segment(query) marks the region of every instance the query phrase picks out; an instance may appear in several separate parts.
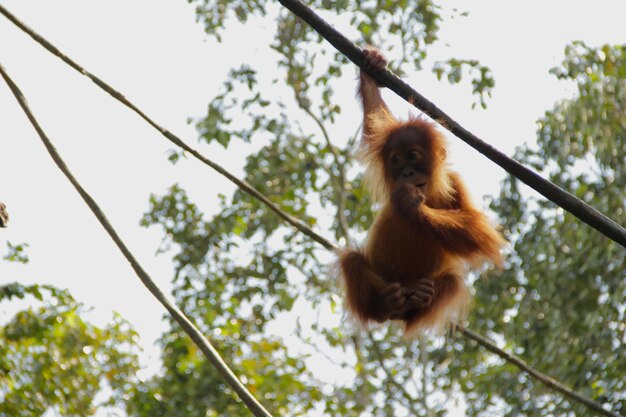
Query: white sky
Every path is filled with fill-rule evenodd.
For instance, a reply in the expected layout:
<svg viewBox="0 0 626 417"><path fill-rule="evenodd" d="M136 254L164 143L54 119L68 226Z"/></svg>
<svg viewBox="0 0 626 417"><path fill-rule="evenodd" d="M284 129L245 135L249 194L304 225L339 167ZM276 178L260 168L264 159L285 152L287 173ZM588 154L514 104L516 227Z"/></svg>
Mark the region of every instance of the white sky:
<svg viewBox="0 0 626 417"><path fill-rule="evenodd" d="M122 92L156 121L197 147L195 129L186 123L187 118L204 116L207 104L218 91L229 68L247 61L260 71L276 71L268 48L274 28L271 21L249 23L244 27L234 22L222 45L208 39L195 19L193 7L183 0L161 1L3 0L1 4L75 60ZM229 195L234 188L214 172L191 159L172 166L166 159L170 143L126 108L42 48L4 18L0 16L0 61L28 98L31 108L75 175L98 202L132 251L159 284L168 289L173 269L167 256L154 257L162 235L158 228L144 229L137 225L152 193L162 194L172 183L181 182L201 208L211 211L216 209L218 191ZM140 333L149 371L156 370L158 351L152 344L165 327L160 320L163 310L144 288L92 214L53 163L5 84L0 82L0 201L7 204L12 219L8 229L0 230L0 254L8 240L13 243L29 242L30 264L23 266L0 261L0 284L15 281L26 283L47 283L70 289L75 298L93 308L92 317L99 325L111 319L111 310L121 313ZM431 73L412 74L406 80L466 127L509 155L521 142L534 140L536 120L560 98L572 96L573 85L557 81L547 70L560 63L566 42L580 39L592 45L625 42L625 1L466 1L445 1L446 7L470 11L469 17L442 23L441 43L429 52L434 60L454 57L478 59L493 70L497 85L487 111L470 109L473 100L467 87L449 87L446 82L434 82ZM449 137L453 166L463 173L477 200L483 195L497 193L503 171L457 139ZM240 176L245 146L226 152L216 146L202 149L205 154ZM359 108L355 99L352 110L344 104L343 120L352 123ZM385 95L402 116L410 108L390 94ZM0 322L16 309L4 302L0 307ZM335 87L352 95L354 84ZM348 34L352 29L338 24L338 29Z"/></svg>

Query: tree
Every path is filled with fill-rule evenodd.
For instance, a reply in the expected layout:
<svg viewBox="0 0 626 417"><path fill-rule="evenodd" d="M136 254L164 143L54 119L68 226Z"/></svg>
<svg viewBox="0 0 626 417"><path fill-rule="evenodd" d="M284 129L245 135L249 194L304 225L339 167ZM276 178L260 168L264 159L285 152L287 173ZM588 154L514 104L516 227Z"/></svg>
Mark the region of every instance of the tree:
<svg viewBox="0 0 626 417"><path fill-rule="evenodd" d="M499 213L513 243L510 264L498 279L485 281L478 287L477 302L471 321L472 325L507 342L507 347L535 366L585 395L609 406L620 415L626 413L626 356L621 345L625 343L626 259L624 249L545 200L527 195L516 180L509 178L504 182L501 193L492 208ZM551 180L610 216L619 224L626 224L625 198L626 174L626 46L592 48L582 43L574 43L566 48L564 65L551 71L560 79L576 82L577 96L560 102L538 122L537 144L519 147L517 159L538 169ZM466 393L471 415L484 415L487 408L505 404L507 416L588 415L592 414L578 404L570 402L523 375L515 374L515 368L501 361L485 362L469 344L464 344L453 365Z"/></svg>
<svg viewBox="0 0 626 417"><path fill-rule="evenodd" d="M27 286L15 283L0 286L0 303L30 296L41 302L40 307L30 307L17 313L14 317L0 327L0 417L17 416L38 417L50 410L64 416L92 416L98 407L123 406L117 400L137 381L136 374L138 368L136 334L122 318L115 316L113 322L102 329L82 319L83 309L67 291L48 286L33 285Z"/></svg>

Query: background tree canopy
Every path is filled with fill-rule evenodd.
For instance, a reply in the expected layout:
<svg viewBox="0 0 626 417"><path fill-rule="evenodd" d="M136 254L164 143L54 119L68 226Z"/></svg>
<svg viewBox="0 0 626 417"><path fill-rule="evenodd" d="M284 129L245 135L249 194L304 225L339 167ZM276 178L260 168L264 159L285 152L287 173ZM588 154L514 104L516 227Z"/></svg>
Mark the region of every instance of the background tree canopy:
<svg viewBox="0 0 626 417"><path fill-rule="evenodd" d="M342 320L341 300L328 268L330 253L286 224L265 206L241 191L220 198L218 214L205 215L178 184L174 183L167 194L153 196L141 224L163 229L163 250L173 251L176 269L173 279L175 300L212 340L253 394L275 415L382 416L444 416L457 406L472 416L505 415L591 415L590 411L568 401L459 335L407 342L394 325L360 331ZM229 22L262 18L277 28L269 53L278 63L271 73L259 72L246 58L229 73L220 93L209 102L206 117L194 120L201 142L229 146L239 141L250 144L244 178L283 209L341 244L360 241L372 219L371 205L361 186L360 169L352 159L360 134L357 124L343 125L342 106L356 106L354 99L335 95L338 84L354 83L354 69L309 27L272 1L191 0L208 35L221 39ZM491 206L511 242L511 254L503 272L484 271L490 277L476 282L476 302L469 320L470 325L546 373L621 414L626 414L626 360L622 346L626 341L626 267L623 249L522 187L513 179L507 179ZM79 319L80 308L67 293L49 288L54 303L20 313L0 331L0 380L1 416L28 409L35 416L52 407L64 415L88 415L94 411L93 396L106 380L111 390L106 404L119 404L129 416L188 416L249 415L244 406L175 323L161 338L163 371L145 381L138 380L132 330L120 319L104 330ZM538 123L536 144L519 147L515 157L625 225L626 153L626 46L591 47L576 42L566 48L564 63L552 72L561 79L575 81L578 92L573 98L557 103ZM442 81L470 84L477 104L484 107L495 85L490 70L476 61L452 57L438 62L427 61L429 46L435 43L442 19L440 7L429 1L317 1L308 4L323 14L339 15L356 29L350 38L392 52L391 70L399 74L419 69L433 71ZM0 300L28 293L39 297L37 287L4 286ZM71 361L71 373L67 373L60 356ZM173 152L169 159L175 164L184 154Z"/></svg>
<svg viewBox="0 0 626 417"><path fill-rule="evenodd" d="M0 286L0 303L29 296L41 301L41 306L20 311L7 323L0 326L0 416L13 416L36 417L51 409L56 410L63 416L84 416L93 414L97 407L105 407L120 404L125 393L137 383L136 374L138 370L136 339L136 334L122 318L116 316L112 323L101 329L83 320L84 309L65 291L47 286L25 286L15 283ZM108 394L101 395L94 401L103 388L107 388Z"/></svg>

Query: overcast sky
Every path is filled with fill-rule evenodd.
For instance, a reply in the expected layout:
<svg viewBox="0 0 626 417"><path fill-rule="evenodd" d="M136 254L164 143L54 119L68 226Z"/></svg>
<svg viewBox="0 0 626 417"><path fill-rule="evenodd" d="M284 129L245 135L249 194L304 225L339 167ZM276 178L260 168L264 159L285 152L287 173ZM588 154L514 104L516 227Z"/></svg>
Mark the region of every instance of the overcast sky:
<svg viewBox="0 0 626 417"><path fill-rule="evenodd" d="M207 103L219 90L229 68L248 61L260 71L272 71L276 64L267 55L274 28L271 21L253 21L244 27L234 22L222 45L207 37L196 20L193 6L182 0L158 1L2 0L1 4L75 60L118 89L156 121L195 146L197 134L186 119L205 115ZM169 288L173 270L168 256L155 257L162 236L159 230L138 227L151 193L162 194L172 184L180 182L203 210L216 210L216 193L231 194L233 187L212 171L191 159L172 166L166 159L171 144L141 119L49 53L5 19L0 16L0 61L23 91L41 124L77 177L98 202L133 252L161 286ZM93 309L90 317L100 325L110 320L112 311L117 311L137 328L146 351L143 362L156 370L154 341L165 328L161 321L162 309L142 285L97 221L55 166L5 84L0 82L0 200L8 205L11 217L9 228L0 231L0 253L4 253L5 241L29 244L30 263L25 266L0 261L0 285L8 282L45 283L69 289L77 299ZM523 141L534 141L535 121L559 99L575 93L572 84L557 81L547 70L561 62L566 43L577 39L593 45L625 42L625 1L446 1L446 7L470 11L469 17L442 23L441 44L429 51L434 60L454 57L478 59L493 70L497 85L487 110L472 110L469 88L434 82L429 73L412 74L405 80L478 135L509 155ZM452 164L466 176L478 203L484 194L495 194L504 173L457 139L450 137ZM229 152L213 145L203 152L240 176L245 146ZM408 115L408 105L385 93L395 110ZM0 322L17 308L4 303L0 305ZM354 120L359 109L355 99L353 109L346 109L345 120ZM353 95L353 84L334 87ZM338 26L339 30L349 34L351 28Z"/></svg>

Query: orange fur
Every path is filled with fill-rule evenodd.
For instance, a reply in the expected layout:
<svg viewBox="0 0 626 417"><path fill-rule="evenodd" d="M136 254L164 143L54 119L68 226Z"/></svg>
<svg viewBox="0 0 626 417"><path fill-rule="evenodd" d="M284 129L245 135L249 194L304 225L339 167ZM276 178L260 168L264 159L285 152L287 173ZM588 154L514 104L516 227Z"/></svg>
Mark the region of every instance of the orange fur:
<svg viewBox="0 0 626 417"><path fill-rule="evenodd" d="M415 117L411 118L407 121L399 121L384 109L367 117L368 130L369 134L364 135L357 157L366 167L364 176L365 184L373 201L377 203L389 200L391 190L390 188L392 181L385 170L384 161L381 157L388 137L393 131L406 126L412 126L424 132L426 137L430 139L432 147L432 153L440 163L437 170L433 174L431 180L437 193L431 197L447 201L453 192L452 185L444 165L447 154L445 139L428 121Z"/></svg>
<svg viewBox="0 0 626 417"><path fill-rule="evenodd" d="M421 314L415 314L408 316L405 320L404 324L405 336L410 337L420 333L427 329L441 330L446 324L457 322L465 317L471 301L471 296L468 288L461 275L453 274L442 274L436 280L437 296L430 307Z"/></svg>
<svg viewBox="0 0 626 417"><path fill-rule="evenodd" d="M339 253L338 267L346 293L346 307L353 317L363 324L386 321L390 315L389 307L381 298L381 290L393 283L398 283L409 291L416 289L421 279L433 280L436 295L430 304L402 313L405 335L411 336L429 329L441 329L463 318L471 299L465 280L466 267L478 267L488 261L500 266L502 262L501 250L506 242L490 223L485 215L474 206L459 175L450 171L446 165L446 145L444 137L427 121L417 118L399 121L392 116L382 99L374 81L361 72L360 94L364 110L364 132L359 157L366 167L366 182L374 201L383 204L370 230L363 250L347 249ZM410 184L390 166L389 157L400 151L410 154L405 148L417 143L423 151L419 162L402 162L410 168L417 166L427 185ZM391 136L403 138L390 140Z"/></svg>
<svg viewBox="0 0 626 417"><path fill-rule="evenodd" d="M435 300L426 310L407 316L404 320L405 334L409 336L431 329L440 331L450 323L463 318L470 302L469 291L464 281L466 266L478 267L488 260L499 266L502 264L501 250L505 242L483 213L473 206L459 175L447 170L444 163L440 161L433 176L436 184L432 193L420 207L415 209L419 222L398 215L389 198L393 184L383 172L384 165L378 149L378 154L370 153L368 169L375 168L384 179L384 204L370 229L365 247L360 253L358 266L348 266L354 253L351 249L340 253L340 271L345 285L347 308L356 319L365 324L371 321L380 321L376 298L382 285L372 285L370 276L379 276L387 283L398 282L408 288L414 287L420 279L434 279L437 292ZM434 141L440 141L440 136L436 135Z"/></svg>

